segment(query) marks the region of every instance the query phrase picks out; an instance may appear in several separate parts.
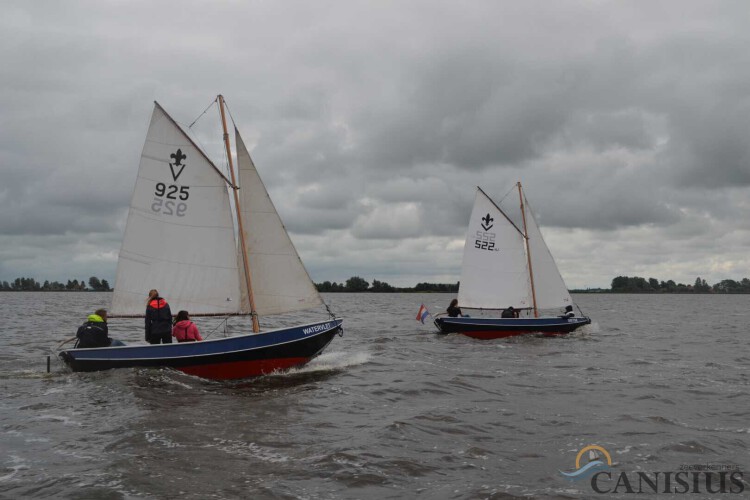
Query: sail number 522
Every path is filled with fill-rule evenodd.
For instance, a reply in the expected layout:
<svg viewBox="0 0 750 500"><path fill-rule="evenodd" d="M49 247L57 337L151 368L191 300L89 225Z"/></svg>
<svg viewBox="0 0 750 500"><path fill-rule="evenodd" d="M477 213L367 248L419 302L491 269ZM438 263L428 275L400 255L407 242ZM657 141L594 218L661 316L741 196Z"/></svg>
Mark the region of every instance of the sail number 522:
<svg viewBox="0 0 750 500"><path fill-rule="evenodd" d="M478 249L493 251L498 251L495 248L495 233L489 233L481 231L477 231L476 233L475 248Z"/></svg>
<svg viewBox="0 0 750 500"><path fill-rule="evenodd" d="M183 186L179 187L175 185L167 185L161 182L156 184L154 193L155 197L151 206L151 210L156 213L160 213L164 215L175 215L179 217L183 217L187 209L187 204L183 202L189 199L189 186ZM183 201L178 202L178 199Z"/></svg>

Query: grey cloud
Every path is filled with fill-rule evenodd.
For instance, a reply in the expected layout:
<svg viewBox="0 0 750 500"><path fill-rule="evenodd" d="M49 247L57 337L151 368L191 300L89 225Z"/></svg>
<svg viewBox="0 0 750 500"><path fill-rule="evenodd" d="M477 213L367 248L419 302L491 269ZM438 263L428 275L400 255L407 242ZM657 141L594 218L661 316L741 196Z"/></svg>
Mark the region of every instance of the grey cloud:
<svg viewBox="0 0 750 500"><path fill-rule="evenodd" d="M5 74L0 86L0 232L4 245L21 246L28 257L3 255L1 273L34 268L41 260L61 266L74 258L90 259L91 267L114 265L72 245L46 246L57 237L88 241L91 231L104 231L108 242L93 238L90 245L116 249L154 98L182 123L190 123L219 91L223 93L280 213L293 236L313 248L300 250L310 267L334 273L335 269L381 271L391 276L455 276L461 255L445 249L463 236L476 184L498 197L522 179L544 231L587 231L589 245L607 248L588 280L609 282L613 259L626 267L651 269L653 238L663 238L677 260L714 266L723 249L709 243L746 230L750 154L746 138L750 109L747 20L750 15L744 3L663 2L649 10L618 2L571 1L563 3L505 2L417 2L401 5L344 2L306 3L219 4L207 12L201 1L176 4L12 2L2 8L0 58ZM703 255L674 247L674 242L701 241ZM205 144L221 158L219 133L204 134ZM737 269L738 250L726 252L727 269ZM560 255L582 249L567 239ZM215 116L199 122L216 128ZM424 265L412 262L417 253Z"/></svg>

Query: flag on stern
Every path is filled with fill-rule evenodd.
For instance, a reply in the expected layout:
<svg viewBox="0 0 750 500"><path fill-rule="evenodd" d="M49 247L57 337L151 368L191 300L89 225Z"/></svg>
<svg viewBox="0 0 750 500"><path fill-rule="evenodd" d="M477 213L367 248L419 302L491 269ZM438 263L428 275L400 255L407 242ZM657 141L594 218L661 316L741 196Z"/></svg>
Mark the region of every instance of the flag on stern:
<svg viewBox="0 0 750 500"><path fill-rule="evenodd" d="M424 324L426 317L430 314L428 310L424 304L423 303L420 307L416 317L416 321L420 321Z"/></svg>

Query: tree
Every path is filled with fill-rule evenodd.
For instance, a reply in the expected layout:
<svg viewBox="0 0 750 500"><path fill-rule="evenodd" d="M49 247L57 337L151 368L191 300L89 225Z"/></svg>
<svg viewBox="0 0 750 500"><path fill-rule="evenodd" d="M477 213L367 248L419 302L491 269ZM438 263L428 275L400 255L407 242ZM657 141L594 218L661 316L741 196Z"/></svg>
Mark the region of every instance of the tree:
<svg viewBox="0 0 750 500"><path fill-rule="evenodd" d="M100 281L97 277L93 276L91 277L90 277L88 282L91 289L98 291L101 289L102 285Z"/></svg>
<svg viewBox="0 0 750 500"><path fill-rule="evenodd" d="M385 282L382 282L378 280L374 279L370 291L375 292L392 292L395 290L392 286Z"/></svg>
<svg viewBox="0 0 750 500"><path fill-rule="evenodd" d="M700 277L697 277L693 289L694 293L706 293L710 291L711 287L706 283L705 279L701 279Z"/></svg>
<svg viewBox="0 0 750 500"><path fill-rule="evenodd" d="M106 279L102 279L101 282L101 291L111 291L111 288L107 280Z"/></svg>
<svg viewBox="0 0 750 500"><path fill-rule="evenodd" d="M369 287L369 283L365 280L357 276L349 278L346 282L346 291L351 292L362 292L366 291Z"/></svg>

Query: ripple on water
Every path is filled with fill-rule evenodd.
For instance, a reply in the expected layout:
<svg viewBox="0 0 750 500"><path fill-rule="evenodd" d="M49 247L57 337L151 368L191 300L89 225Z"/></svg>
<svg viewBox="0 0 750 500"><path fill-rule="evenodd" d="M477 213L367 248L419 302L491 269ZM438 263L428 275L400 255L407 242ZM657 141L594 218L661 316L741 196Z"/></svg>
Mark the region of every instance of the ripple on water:
<svg viewBox="0 0 750 500"><path fill-rule="evenodd" d="M688 440L690 441L680 442L664 446L658 450L661 452L671 452L691 454L697 454L701 455L706 454L711 454L715 453L715 450L708 446L696 440Z"/></svg>
<svg viewBox="0 0 750 500"><path fill-rule="evenodd" d="M337 338L323 354L304 367L247 381L211 382L170 370L140 369L76 375L60 368L46 375L45 352L72 332L95 302L106 306L111 294L4 294L0 300L0 315L11 319L2 332L0 420L0 496L9 498L42 497L159 498L177 494L187 499L221 497L331 498L554 498L586 498L590 491L570 486L555 471L570 467L581 447L598 442L627 467L657 469L693 460L739 461L750 447L747 362L750 346L737 342L737 332L746 331L746 297L617 296L592 293L575 298L596 322L575 334L560 339L522 338L484 342L457 335L435 335L432 327L416 324L412 316L420 304L447 304L453 296L430 294L328 294L332 309L346 317L346 335ZM128 342L142 339L142 321L119 320L111 329ZM201 330L212 331L221 320L199 318ZM32 313L41 306L54 313L55 323ZM710 307L711 318L693 314ZM292 325L305 315L283 319Z"/></svg>

